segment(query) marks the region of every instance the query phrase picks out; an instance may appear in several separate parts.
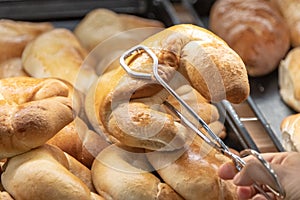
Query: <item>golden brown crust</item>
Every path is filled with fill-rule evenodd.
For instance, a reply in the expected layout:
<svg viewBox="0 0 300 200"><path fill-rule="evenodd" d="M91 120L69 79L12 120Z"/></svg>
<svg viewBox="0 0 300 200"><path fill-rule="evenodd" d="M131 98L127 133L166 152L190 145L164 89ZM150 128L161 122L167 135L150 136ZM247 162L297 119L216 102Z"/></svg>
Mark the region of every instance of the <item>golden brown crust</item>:
<svg viewBox="0 0 300 200"><path fill-rule="evenodd" d="M90 168L95 158L103 148L109 145L102 137L93 131L88 128L84 121L77 117L75 120L66 126L61 130L53 137L46 142L49 144L55 145L65 152L69 154L75 158L87 167Z"/></svg>
<svg viewBox="0 0 300 200"><path fill-rule="evenodd" d="M88 90L89 87L92 83L97 77L94 71L95 70L88 66L83 66L83 62L87 55L87 51L82 47L78 40L73 33L69 30L61 28L56 28L37 37L34 41L27 45L22 55L23 66L26 72L31 76L37 78L53 77L62 79L69 82L77 89L84 93Z"/></svg>
<svg viewBox="0 0 300 200"><path fill-rule="evenodd" d="M42 199L46 200L61 199L69 200L74 199L91 200L91 193L88 187L81 179L74 175L71 171L78 169L78 166L74 167L74 165L69 163L69 161L63 152L57 148L47 145L45 145L20 155L11 158L7 163L1 178L5 190L11 194L14 199L29 199L33 200ZM78 165L78 161L75 165Z"/></svg>
<svg viewBox="0 0 300 200"><path fill-rule="evenodd" d="M231 182L222 180L218 177L217 170L220 165L230 160L223 155L217 152L204 142L197 136L191 145L185 150L180 150L172 152L154 152L151 154L146 154L150 162L164 181L168 183L171 187L185 199L194 200L199 199L199 197L204 200L219 199L230 200L237 199L235 191L236 187ZM182 155L174 162L168 162L168 159L172 158L177 154ZM165 166L161 164L165 162Z"/></svg>
<svg viewBox="0 0 300 200"><path fill-rule="evenodd" d="M154 150L164 146L169 150L181 148L184 143L190 138L187 133L186 129L175 121L171 115L166 114L164 110L160 107L169 96L169 93L157 84L155 80L149 80L137 79L129 77L124 70L120 67L113 65L108 68L108 70L101 75L96 83L87 95L85 103L86 112L91 123L97 132L105 134L109 138L113 137L125 144L136 147L136 146ZM178 25L169 28L150 37L140 44L142 44L149 47L157 55L159 66L159 72L165 81L172 81L172 88L179 88L190 84L208 101L219 101L223 99L227 99L232 102L238 103L246 99L249 94L249 86L247 74L244 64L238 55L222 40L215 35L208 31L199 27L191 25ZM126 61L131 69L141 72L152 73L152 59L145 53L130 56ZM219 117L212 106L205 106L201 108L206 110L209 116L205 116L207 121L214 120ZM192 94L196 106L200 98ZM208 59L208 62L201 62ZM156 140L151 140L156 136Z"/></svg>
<svg viewBox="0 0 300 200"><path fill-rule="evenodd" d="M149 200L159 199L160 200L167 199L182 200L182 198L170 187L166 184L160 182L160 180L151 173L151 167L143 154L143 150L135 149L123 149L113 144L101 152L97 157L92 167L92 175L94 184L97 191L100 194L106 199L127 199L138 200L142 199Z"/></svg>
<svg viewBox="0 0 300 200"><path fill-rule="evenodd" d="M11 58L20 57L21 57L23 51L26 45L35 38L39 35L52 29L54 29L53 28L52 24L44 22L42 23L36 23L20 21L16 21L5 19L1 19L0 22L0 63L7 60Z"/></svg>
<svg viewBox="0 0 300 200"><path fill-rule="evenodd" d="M74 116L71 99L68 96L68 87L61 81L54 79L37 79L29 77L18 77L14 78L0 79L0 118L1 146L0 144L1 152L0 157L3 158L10 157L27 151L43 144L65 126L73 120Z"/></svg>
<svg viewBox="0 0 300 200"><path fill-rule="evenodd" d="M210 16L209 26L211 30L225 40L231 48L233 48L241 57L245 63L249 75L254 76L261 76L269 73L276 69L280 61L286 54L290 46L289 30L285 22L280 14L273 4L268 1L263 1L257 0L253 1L237 0L221 0L216 2L211 9Z"/></svg>
<svg viewBox="0 0 300 200"><path fill-rule="evenodd" d="M300 83L299 85L300 75L299 71L300 69L300 59L299 61L300 53L300 47L296 47L291 50L287 55L284 60L281 61L279 67L278 75L279 79L279 91L282 98L285 103L293 109L299 112L300 112Z"/></svg>

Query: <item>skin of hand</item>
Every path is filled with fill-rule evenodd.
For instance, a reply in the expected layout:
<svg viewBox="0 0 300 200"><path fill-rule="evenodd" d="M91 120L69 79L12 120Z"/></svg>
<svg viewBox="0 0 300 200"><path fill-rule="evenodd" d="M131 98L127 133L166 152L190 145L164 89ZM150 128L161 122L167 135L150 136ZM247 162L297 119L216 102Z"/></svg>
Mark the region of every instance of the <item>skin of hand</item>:
<svg viewBox="0 0 300 200"><path fill-rule="evenodd" d="M221 166L218 171L219 176L223 179L228 180L232 179L234 184L238 186L237 191L239 199L266 200L266 198L262 195L257 193L252 184L257 181L258 183L272 185L272 181L269 175L265 171L260 163L252 156L248 156L243 158L247 164L239 173L236 169L233 163L231 162L226 163ZM272 168L275 172L281 184L285 191L286 195L285 200L300 200L300 153L294 152L281 152L279 153L265 153L261 154L265 160L269 162ZM276 199L273 195L269 195L273 198Z"/></svg>

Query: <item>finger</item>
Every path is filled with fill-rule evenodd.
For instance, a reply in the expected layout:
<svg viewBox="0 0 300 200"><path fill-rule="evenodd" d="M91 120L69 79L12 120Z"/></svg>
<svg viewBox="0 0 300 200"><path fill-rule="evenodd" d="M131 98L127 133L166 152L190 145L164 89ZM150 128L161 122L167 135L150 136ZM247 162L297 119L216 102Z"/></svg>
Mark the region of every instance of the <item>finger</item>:
<svg viewBox="0 0 300 200"><path fill-rule="evenodd" d="M267 200L267 199L264 195L260 194L256 194L252 199L253 200ZM275 194L273 194L269 192L267 194L269 197L269 199L276 199L274 195Z"/></svg>
<svg viewBox="0 0 300 200"><path fill-rule="evenodd" d="M254 196L251 200L267 200L267 198L260 194L258 194Z"/></svg>
<svg viewBox="0 0 300 200"><path fill-rule="evenodd" d="M231 162L227 162L229 163L226 163L220 166L218 170L218 174L220 178L225 179L223 180L234 179L232 178L236 175L237 171L233 163Z"/></svg>
<svg viewBox="0 0 300 200"><path fill-rule="evenodd" d="M237 194L240 200L241 199L250 199L255 195L256 195L257 192L256 191L253 187L241 186L240 185L237 189Z"/></svg>
<svg viewBox="0 0 300 200"><path fill-rule="evenodd" d="M241 186L249 186L253 184L254 183L258 183L265 184L273 186L274 185L273 181L274 182L273 178L267 169L257 160L253 159L254 160L249 160L245 166L233 179L234 184Z"/></svg>

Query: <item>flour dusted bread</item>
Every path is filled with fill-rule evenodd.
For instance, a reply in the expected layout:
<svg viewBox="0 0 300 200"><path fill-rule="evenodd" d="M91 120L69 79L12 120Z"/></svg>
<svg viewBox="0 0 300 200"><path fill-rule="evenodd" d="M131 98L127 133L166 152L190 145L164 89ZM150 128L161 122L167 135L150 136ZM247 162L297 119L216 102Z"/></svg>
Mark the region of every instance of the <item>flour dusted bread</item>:
<svg viewBox="0 0 300 200"><path fill-rule="evenodd" d="M210 12L209 27L212 31L226 41L230 47L240 55L246 66L249 75L254 76L260 76L268 74L276 69L280 61L286 54L290 46L290 41L289 30L287 25L280 13L270 1L260 0L220 0L215 2Z"/></svg>
<svg viewBox="0 0 300 200"><path fill-rule="evenodd" d="M282 140L282 144L286 151L296 151L300 152L300 114L295 114L288 116L283 119L280 126Z"/></svg>
<svg viewBox="0 0 300 200"><path fill-rule="evenodd" d="M92 175L96 190L100 194L106 199L117 199L140 200L140 199L147 200L162 200L166 199L179 200L183 200L169 185L160 181L156 176L151 173L152 169L143 153L143 149L129 148L115 145L111 145L102 151L97 157L92 167Z"/></svg>
<svg viewBox="0 0 300 200"><path fill-rule="evenodd" d="M277 6L284 18L289 28L290 36L291 40L291 44L294 48L295 47L300 45L300 15L299 11L300 7L300 1L298 0L272 0Z"/></svg>
<svg viewBox="0 0 300 200"><path fill-rule="evenodd" d="M0 47L1 45L0 52L0 63L7 60L12 58L21 57L23 51L25 47L28 43L34 39L39 35L54 28L51 23L44 22L36 23L21 21L17 21L6 19L0 19Z"/></svg>
<svg viewBox="0 0 300 200"><path fill-rule="evenodd" d="M299 71L300 69L300 47L296 47L291 50L287 55L284 60L280 61L278 76L279 80L278 85L279 83L279 91L283 101L289 106L296 111L300 112L300 83L299 85L300 75Z"/></svg>
<svg viewBox="0 0 300 200"><path fill-rule="evenodd" d="M176 118L166 112L162 105L163 103L170 95L167 91L157 84L155 80L147 80L131 78L126 73L123 68L117 65L111 65L107 69L99 78L97 82L91 89L87 95L85 103L86 112L91 123L96 131L109 137L112 141L116 139L126 145L131 146L155 150L159 149L172 150L181 148L190 137L185 127L178 122ZM177 25L164 30L146 39L142 44L149 47L156 55L159 61L159 71L164 80L170 83L173 88L182 88L186 85L190 85L207 101L202 104L207 106L207 102L215 102L223 99L227 99L232 102L237 103L241 102L246 99L249 93L249 87L247 73L244 65L240 57L221 39L205 29L192 25ZM131 56L126 61L130 68L136 71L150 73L152 72L152 60L145 51ZM206 118L208 124L217 118L213 107L206 106L208 115ZM197 95L192 95L194 100L198 102ZM194 90L186 90L188 94Z"/></svg>
<svg viewBox="0 0 300 200"><path fill-rule="evenodd" d="M217 170L220 165L230 161L228 158L218 152L200 139L200 137L196 136L190 146L183 150L183 149L171 152L160 152L158 151L146 154L152 165L157 171L161 178L186 200L197 200L200 196L202 200L209 200L213 199L232 200L237 199L236 192L235 194L236 186L229 181L221 180L217 174ZM174 161L172 160L177 154L181 155Z"/></svg>
<svg viewBox="0 0 300 200"><path fill-rule="evenodd" d="M76 199L89 200L95 199L96 194L92 194L90 189L85 183L88 179L91 180L90 171L82 166L81 167L79 162L72 163L68 157L59 149L49 145L45 145L9 159L5 166L4 171L1 177L2 183L5 189L14 199L31 200L48 200L59 199L72 200ZM98 194L98 199L103 199Z"/></svg>
<svg viewBox="0 0 300 200"><path fill-rule="evenodd" d="M161 22L132 15L124 14L120 14L108 9L101 8L90 11L85 17L75 28L74 32L75 34L86 49L87 48L90 52L94 48L99 44L107 39L112 36L131 29L147 27L155 27L162 28L165 26ZM140 34L131 33L131 37L134 39L142 37Z"/></svg>
<svg viewBox="0 0 300 200"><path fill-rule="evenodd" d="M57 28L41 35L32 42L27 45L22 55L23 66L26 72L31 76L37 78L54 77L62 79L67 81L71 83L75 88L84 93L85 93L93 82L97 77L93 69L87 66L83 67L82 65L84 60L87 55L87 51L82 47L78 40L71 31L66 29L61 28Z"/></svg>
<svg viewBox="0 0 300 200"><path fill-rule="evenodd" d="M21 58L12 58L0 63L0 78L18 77L19 76L29 76L24 70L22 64Z"/></svg>
<svg viewBox="0 0 300 200"><path fill-rule="evenodd" d="M43 144L65 126L73 120L74 116L71 99L67 97L69 92L67 85L56 79L37 79L30 77L15 77L15 78L0 79L0 131L1 135L0 150L0 158L12 157L13 156L30 150Z"/></svg>

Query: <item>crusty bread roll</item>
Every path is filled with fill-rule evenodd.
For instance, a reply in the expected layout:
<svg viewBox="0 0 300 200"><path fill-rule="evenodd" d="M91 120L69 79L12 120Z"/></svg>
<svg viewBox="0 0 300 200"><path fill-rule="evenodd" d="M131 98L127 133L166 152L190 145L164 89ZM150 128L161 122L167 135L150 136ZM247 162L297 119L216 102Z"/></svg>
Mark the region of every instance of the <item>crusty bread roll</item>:
<svg viewBox="0 0 300 200"><path fill-rule="evenodd" d="M215 33L226 41L230 47L240 55L246 66L249 75L254 76L260 76L268 74L276 69L280 61L286 54L290 46L289 30L287 25L277 9L270 1L262 0L220 0L215 2L210 12L209 28Z"/></svg>
<svg viewBox="0 0 300 200"><path fill-rule="evenodd" d="M296 47L289 51L289 52L285 58L285 59L280 62L278 74L278 80L280 96L281 96L283 101L289 106L296 111L300 112L300 83L299 85L300 77L300 59L299 61L300 55L300 47Z"/></svg>
<svg viewBox="0 0 300 200"><path fill-rule="evenodd" d="M278 8L283 16L285 20L288 25L290 33L291 44L293 47L300 46L300 12L299 14L300 6L300 1L298 0L270 0L275 3L275 4Z"/></svg>
<svg viewBox="0 0 300 200"><path fill-rule="evenodd" d="M83 48L75 36L72 32L66 29L61 28L57 28L47 32L41 35L29 44L26 47L22 55L22 60L24 69L30 76L38 78L53 77L60 78L69 82L76 88L82 92L85 93L93 82L97 77L93 69L87 66L83 67L82 65L84 60L87 55L87 51Z"/></svg>
<svg viewBox="0 0 300 200"><path fill-rule="evenodd" d="M190 137L185 127L176 121L172 115L166 113L161 106L170 95L167 91L157 84L155 80L148 80L132 78L128 76L123 68L117 65L111 65L107 69L89 91L85 100L85 107L89 120L97 132L107 135L115 138L125 145L155 150L163 148L166 150L172 150L181 148ZM247 74L244 64L238 55L222 40L210 32L197 26L181 24L171 27L152 36L145 40L142 44L149 47L158 57L160 75L175 88L179 88L191 84L208 102L226 99L234 103L239 103L246 99L249 93L249 86ZM139 54L133 55L126 60L129 66L136 71L150 73L152 72L152 61L146 53L142 52ZM211 106L206 106L212 117L206 117L209 121L215 114ZM197 95L194 95L194 101L197 101Z"/></svg>
<svg viewBox="0 0 300 200"><path fill-rule="evenodd" d="M210 200L215 199L230 200L237 199L236 188L232 182L220 179L217 173L217 170L220 165L230 161L230 159L221 154L200 139L200 137L196 136L191 145L184 150L180 150L169 152L160 152L158 151L147 154L149 161L156 170L163 180L167 183L186 200L198 200L201 196L201 200ZM174 162L172 162L174 155L178 154L181 151L182 155Z"/></svg>
<svg viewBox="0 0 300 200"><path fill-rule="evenodd" d="M158 27L163 28L164 26L161 22L132 15L115 13L114 11L102 8L97 9L93 10L86 15L83 20L79 22L79 24L75 27L74 32L79 39L83 46L90 51L96 47L99 44L110 37L124 31L136 28L151 27ZM135 35L133 32L132 38L141 37L140 35Z"/></svg>
<svg viewBox="0 0 300 200"><path fill-rule="evenodd" d="M19 76L29 76L24 70L22 65L22 61L21 58L12 58L0 63L0 78L18 77Z"/></svg>
<svg viewBox="0 0 300 200"><path fill-rule="evenodd" d="M295 114L288 116L283 119L280 126L281 134L282 134L281 137L282 144L286 151L296 151L300 152L300 114Z"/></svg>
<svg viewBox="0 0 300 200"><path fill-rule="evenodd" d="M16 21L5 19L0 19L0 47L1 45L0 52L0 63L11 58L20 57L21 57L23 51L26 45L35 38L42 33L46 32L52 29L53 29L53 27L51 23L44 22L42 23L36 23L20 21Z"/></svg>
<svg viewBox="0 0 300 200"><path fill-rule="evenodd" d="M54 145L58 147L65 152L69 154L75 158L87 167L90 168L95 158L103 148L109 145L100 135L88 128L84 121L77 117L76 116L75 120L66 126L61 130L53 137L46 142L49 144Z"/></svg>
<svg viewBox="0 0 300 200"><path fill-rule="evenodd" d="M74 115L72 106L72 102L70 98L68 98L69 89L63 82L56 79L37 79L30 77L16 77L14 78L0 79L0 133L1 137L0 148L0 158L4 158L13 156L27 151L43 144L74 119Z"/></svg>
<svg viewBox="0 0 300 200"><path fill-rule="evenodd" d="M10 194L5 191L1 191L0 194L0 200L14 200L10 195Z"/></svg>
<svg viewBox="0 0 300 200"><path fill-rule="evenodd" d="M92 195L90 190L83 180L78 177L91 177L90 170L87 169L83 170L84 166L74 159L70 163L70 158L66 157L66 154L56 147L48 145L44 145L20 155L10 158L6 164L1 177L2 183L6 191L11 194L14 199L31 200L50 200L57 199L72 200L76 199L87 200L91 200L95 194ZM73 175L75 171L76 175ZM90 179L88 178L84 180Z"/></svg>
<svg viewBox="0 0 300 200"><path fill-rule="evenodd" d="M127 148L123 149L120 146L112 145L102 151L95 160L92 167L92 174L93 182L97 191L106 199L146 200L163 200L167 199L178 200L182 200L182 198L169 186L165 183L163 183L155 176L151 172L151 167L141 149Z"/></svg>

